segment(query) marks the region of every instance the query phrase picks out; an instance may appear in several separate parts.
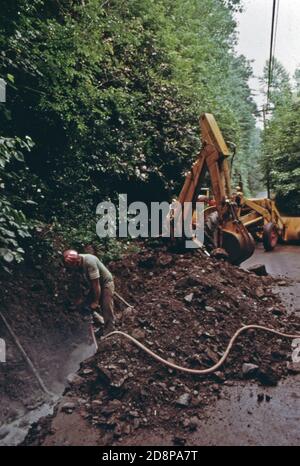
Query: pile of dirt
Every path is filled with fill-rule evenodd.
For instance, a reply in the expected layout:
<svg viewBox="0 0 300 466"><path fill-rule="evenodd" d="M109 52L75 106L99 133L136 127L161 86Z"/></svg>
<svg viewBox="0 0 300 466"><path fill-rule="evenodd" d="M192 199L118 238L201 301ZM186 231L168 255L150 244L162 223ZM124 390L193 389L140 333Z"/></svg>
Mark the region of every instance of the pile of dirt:
<svg viewBox="0 0 300 466"><path fill-rule="evenodd" d="M135 337L159 355L182 366L194 368L208 368L218 361L234 332L243 325L256 323L291 333L299 333L300 325L293 316L287 317L284 307L272 293L271 286L275 281L270 277L260 277L224 262L207 257L200 251L178 254L170 253L164 248L145 250L109 265L114 274L117 291L135 308L126 308L123 304L116 302L119 329ZM56 415L34 425L24 444L32 445L42 444L54 431L53 423L58 416L75 413L82 418L91 429L99 431L99 444L108 445L121 443L127 436L133 435L141 429L166 428L174 437L174 444L184 443L189 431L194 429L204 407L220 395L223 383L228 385L235 379L256 378L261 384L276 385L278 379L288 374L287 362L291 356L291 341L262 331L249 331L240 337L224 365L216 373L206 376L189 375L167 368L119 336L99 342L99 350L97 354L84 362L66 390L64 401L56 410Z"/></svg>

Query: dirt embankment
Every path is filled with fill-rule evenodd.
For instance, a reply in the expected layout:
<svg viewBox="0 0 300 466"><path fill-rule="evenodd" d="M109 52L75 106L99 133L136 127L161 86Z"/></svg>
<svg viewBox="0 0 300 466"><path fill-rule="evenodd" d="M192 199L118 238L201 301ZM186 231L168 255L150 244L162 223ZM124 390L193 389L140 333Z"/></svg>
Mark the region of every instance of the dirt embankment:
<svg viewBox="0 0 300 466"><path fill-rule="evenodd" d="M138 432L149 432L158 429L169 432L171 444L184 444L202 416L203 408L219 396L222 386L236 379L254 378L264 385L276 385L277 381L288 373L287 363L291 356L291 341L260 331L250 331L241 336L235 345L226 362L216 373L206 376L188 375L165 367L119 336L100 342L98 354L82 363L78 373L66 390L64 398L58 406L54 417L49 417L34 425L25 442L26 445L89 444L109 445L116 444L130 444L130 439ZM137 338L157 354L180 365L199 369L212 366L221 356L230 338L239 327L246 324L260 324L287 332L300 333L300 326L294 315L287 317L285 309L271 291L273 279L269 277L260 277L224 262L208 258L199 251L183 254L173 254L161 248L154 251L146 250L109 265L116 278L116 290L133 305L134 310L117 303L118 328Z"/></svg>
<svg viewBox="0 0 300 466"><path fill-rule="evenodd" d="M71 348L82 341L83 323L80 315L70 311L70 294L69 285L70 281L59 260L54 258L53 261L33 263L29 260L13 270L11 275L3 272L0 277L1 290L0 301L0 309L38 370L48 388L56 393L63 389L65 382L65 367ZM43 403L45 397L39 386L0 318L0 337L5 339L7 351L5 363L0 364L0 425L11 422L19 416Z"/></svg>

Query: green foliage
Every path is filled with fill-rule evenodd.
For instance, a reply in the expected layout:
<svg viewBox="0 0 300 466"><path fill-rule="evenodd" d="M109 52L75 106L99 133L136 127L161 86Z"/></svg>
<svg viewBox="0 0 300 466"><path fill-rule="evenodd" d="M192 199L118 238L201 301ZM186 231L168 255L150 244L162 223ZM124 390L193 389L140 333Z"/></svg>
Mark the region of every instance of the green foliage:
<svg viewBox="0 0 300 466"><path fill-rule="evenodd" d="M246 59L235 55L236 27L233 14L243 6L241 0L129 0L125 1L33 0L15 0L6 4L0 20L0 73L8 78L8 103L0 109L0 125L5 134L30 135L36 144L33 152L25 157L30 170L23 179L23 196L29 196L36 204L29 214L46 222L56 221L62 225L66 235L72 230L72 237L83 238L95 229L95 207L103 199L115 199L118 193L128 193L128 200L168 200L181 189L185 170L189 168L199 146L198 117L204 111L214 113L227 139L238 144L233 176L235 180L243 179L246 192L256 189L253 179L257 170L257 142L254 115L255 109L248 83L252 70Z"/></svg>
<svg viewBox="0 0 300 466"><path fill-rule="evenodd" d="M294 215L300 215L300 167L299 163L300 157L300 99L299 90L297 84L297 77L300 71L296 71L296 89L293 91L289 76L281 64L277 62L274 71L274 77L273 84L270 95L270 103L273 109L271 117L268 119L263 136L263 149L264 153L263 166L265 177L276 197L277 202L280 209L285 212Z"/></svg>
<svg viewBox="0 0 300 466"><path fill-rule="evenodd" d="M100 240L97 236L95 230L95 226L93 222L88 220L82 224L75 227L70 226L67 230L64 225L57 223L53 224L52 234L57 238L63 238L60 245L60 253L67 248L71 248L88 253L94 253L106 262L119 259L125 254L132 252L136 252L140 249L137 244L131 240L126 239L122 240L114 238L103 238Z"/></svg>
<svg viewBox="0 0 300 466"><path fill-rule="evenodd" d="M6 138L0 137L0 229L0 260L9 263L14 260L21 261L24 251L20 244L24 238L30 236L29 229L29 223L24 214L22 207L29 201L23 200L16 196L12 196L6 185L11 185L19 181L18 173L10 168L14 165L14 162L20 163L24 162L23 151L30 151L33 146L32 140L28 137L24 140L17 138Z"/></svg>

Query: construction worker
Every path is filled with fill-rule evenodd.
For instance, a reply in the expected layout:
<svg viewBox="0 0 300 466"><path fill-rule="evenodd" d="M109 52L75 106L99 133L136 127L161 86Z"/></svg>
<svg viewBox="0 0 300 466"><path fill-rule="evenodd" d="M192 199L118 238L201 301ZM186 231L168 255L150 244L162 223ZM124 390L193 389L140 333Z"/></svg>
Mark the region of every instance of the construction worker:
<svg viewBox="0 0 300 466"><path fill-rule="evenodd" d="M63 254L64 262L67 266L75 269L76 268L82 271L90 286L90 294L91 302L88 304L91 311L97 311L101 305L104 322L104 335L114 330L114 317L113 306L114 284L113 277L109 270L104 265L94 254L80 254L74 250L66 250Z"/></svg>

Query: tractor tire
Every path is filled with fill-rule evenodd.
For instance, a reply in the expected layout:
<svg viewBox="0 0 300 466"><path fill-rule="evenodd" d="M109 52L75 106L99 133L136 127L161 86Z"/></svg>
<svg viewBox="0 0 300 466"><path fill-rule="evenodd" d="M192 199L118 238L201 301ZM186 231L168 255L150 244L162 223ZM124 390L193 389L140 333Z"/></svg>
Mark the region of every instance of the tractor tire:
<svg viewBox="0 0 300 466"><path fill-rule="evenodd" d="M271 222L270 222L263 226L263 243L265 251L272 251L276 246L278 242L279 236L275 225Z"/></svg>

